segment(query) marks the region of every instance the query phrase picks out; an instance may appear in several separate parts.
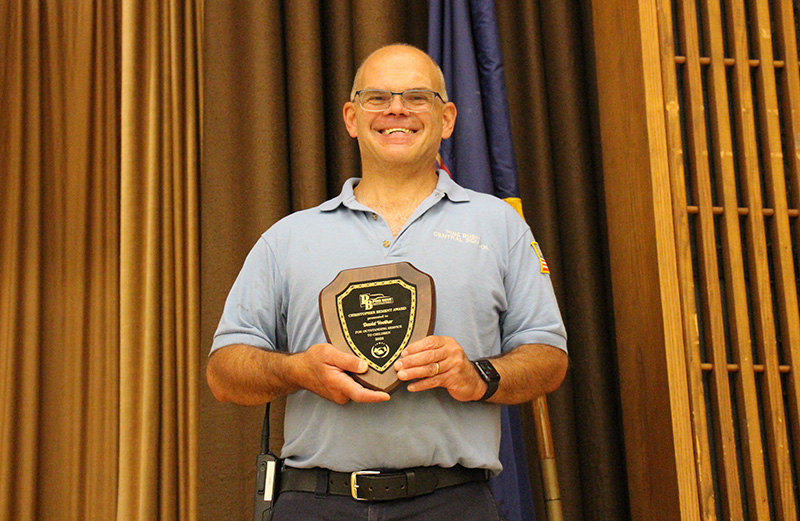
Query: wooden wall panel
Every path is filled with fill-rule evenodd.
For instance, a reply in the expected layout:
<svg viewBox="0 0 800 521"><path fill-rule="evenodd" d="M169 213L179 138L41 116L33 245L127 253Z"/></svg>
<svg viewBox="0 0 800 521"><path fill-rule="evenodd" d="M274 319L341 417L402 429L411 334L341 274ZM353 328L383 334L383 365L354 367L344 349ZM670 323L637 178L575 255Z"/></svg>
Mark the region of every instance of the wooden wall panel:
<svg viewBox="0 0 800 521"><path fill-rule="evenodd" d="M653 3L592 1L600 129L608 224L622 404L632 517L645 520L699 519L688 392L682 334L682 320L670 196L669 176L656 11Z"/></svg>
<svg viewBox="0 0 800 521"><path fill-rule="evenodd" d="M594 0L593 6L602 156L607 199L609 238L633 519L705 519L796 520L800 514L797 467L800 460L800 393L794 371L800 361L800 314L797 301L800 236L800 75L797 52L798 8L788 1L746 0L639 0L634 7L630 2ZM630 453L648 449L652 438L670 439L674 454L656 461ZM676 498L655 496L645 473L655 474ZM627 386L642 372L662 371L654 380L639 380L645 391ZM644 410L638 399L655 398L660 408ZM641 323L660 328L660 333L635 331ZM669 411L670 421L658 422L651 416ZM619 111L638 112L645 122ZM629 358L655 365L646 369ZM660 393L655 387L667 379Z"/></svg>

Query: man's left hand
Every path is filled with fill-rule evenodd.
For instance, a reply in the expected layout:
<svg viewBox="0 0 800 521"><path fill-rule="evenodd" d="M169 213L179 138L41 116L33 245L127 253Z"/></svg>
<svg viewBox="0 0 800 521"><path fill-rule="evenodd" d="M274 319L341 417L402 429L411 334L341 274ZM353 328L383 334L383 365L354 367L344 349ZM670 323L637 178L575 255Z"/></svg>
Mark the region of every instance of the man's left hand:
<svg viewBox="0 0 800 521"><path fill-rule="evenodd" d="M423 339L408 345L394 365L399 380L404 381L416 380L408 385L408 390L412 392L422 391L438 387L445 388L453 398L459 401L472 401L480 399L487 389L487 384L482 380L458 343L452 337L429 336Z"/></svg>

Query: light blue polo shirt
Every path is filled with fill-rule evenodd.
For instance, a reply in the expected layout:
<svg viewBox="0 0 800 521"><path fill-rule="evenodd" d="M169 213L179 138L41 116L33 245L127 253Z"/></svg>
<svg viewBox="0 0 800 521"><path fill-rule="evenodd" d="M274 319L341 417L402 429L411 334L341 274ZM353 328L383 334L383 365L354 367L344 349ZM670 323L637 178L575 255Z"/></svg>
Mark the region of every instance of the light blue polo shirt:
<svg viewBox="0 0 800 521"><path fill-rule="evenodd" d="M318 300L320 291L345 269L405 261L434 278L436 298L435 335L451 336L457 340L470 359L494 356L523 344L540 343L566 350L566 334L543 258L526 223L511 206L496 197L461 188L440 170L437 188L421 204L395 239L382 217L357 201L352 190L359 180L347 180L340 195L315 208L298 212L283 218L262 235L249 254L229 294L211 351L234 343L296 353L326 341L319 313ZM340 471L437 465L447 467L457 464L499 471L500 407L493 404L456 402L442 389L410 394L403 383L386 403L337 405L303 389L288 396L282 454L288 465L302 468L318 466Z"/></svg>

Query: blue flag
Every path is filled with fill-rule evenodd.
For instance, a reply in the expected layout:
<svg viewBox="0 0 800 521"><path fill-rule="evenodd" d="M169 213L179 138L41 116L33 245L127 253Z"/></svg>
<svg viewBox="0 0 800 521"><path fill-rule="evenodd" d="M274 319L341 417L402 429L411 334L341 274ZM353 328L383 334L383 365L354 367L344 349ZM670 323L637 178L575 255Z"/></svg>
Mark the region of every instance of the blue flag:
<svg viewBox="0 0 800 521"><path fill-rule="evenodd" d="M507 201L522 214L504 78L499 34L493 0L431 0L429 11L429 54L442 67L450 100L456 104L458 111L455 130L451 138L442 142L440 150L441 164L461 186L494 195ZM504 406L502 410L502 430L500 458L504 471L490 482L503 519L507 521L535 521L535 515L526 460L519 408Z"/></svg>

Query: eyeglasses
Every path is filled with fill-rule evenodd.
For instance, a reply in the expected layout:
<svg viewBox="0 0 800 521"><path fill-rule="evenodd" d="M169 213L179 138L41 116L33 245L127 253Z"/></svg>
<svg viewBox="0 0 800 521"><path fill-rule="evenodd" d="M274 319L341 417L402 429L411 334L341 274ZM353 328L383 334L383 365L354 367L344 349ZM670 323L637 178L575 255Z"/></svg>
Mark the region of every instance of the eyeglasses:
<svg viewBox="0 0 800 521"><path fill-rule="evenodd" d="M394 95L399 95L405 108L411 112L425 112L431 110L437 96L444 102L444 100L440 94L431 90L419 89L412 89L399 92L393 92L388 90L372 89L364 89L355 92L353 102L358 101L362 109L371 112L380 112L387 109L391 106Z"/></svg>

